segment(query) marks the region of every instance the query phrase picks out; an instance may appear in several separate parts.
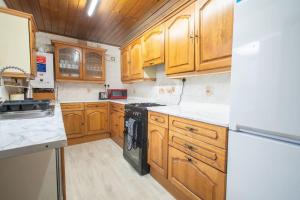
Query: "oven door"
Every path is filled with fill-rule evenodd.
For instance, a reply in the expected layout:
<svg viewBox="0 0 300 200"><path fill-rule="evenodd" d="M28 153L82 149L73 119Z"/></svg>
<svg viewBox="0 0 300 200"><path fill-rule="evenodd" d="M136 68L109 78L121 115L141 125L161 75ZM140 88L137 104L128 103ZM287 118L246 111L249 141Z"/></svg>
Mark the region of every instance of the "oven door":
<svg viewBox="0 0 300 200"><path fill-rule="evenodd" d="M130 141L129 143L130 138L128 134L128 130L126 126L126 122L128 121L130 117L125 117L125 123L124 136L123 155L126 160L140 173L142 170L142 151L143 153L142 146L142 138L140 137L142 133L142 125L143 125L142 121L134 118L132 119L135 119L137 124L137 134L140 135L136 138L138 139L137 144L135 147L130 147Z"/></svg>

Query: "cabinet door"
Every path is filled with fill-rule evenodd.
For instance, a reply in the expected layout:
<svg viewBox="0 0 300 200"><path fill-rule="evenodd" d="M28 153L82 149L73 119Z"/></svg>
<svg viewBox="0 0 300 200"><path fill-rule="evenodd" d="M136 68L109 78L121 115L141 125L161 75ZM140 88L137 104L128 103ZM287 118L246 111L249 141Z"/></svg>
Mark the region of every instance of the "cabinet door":
<svg viewBox="0 0 300 200"><path fill-rule="evenodd" d="M165 60L166 74L173 74L194 71L194 14L195 6L196 5L192 4L166 22L165 37Z"/></svg>
<svg viewBox="0 0 300 200"><path fill-rule="evenodd" d="M83 52L83 76L84 80L98 81L103 82L105 81L105 64L104 51L98 51L86 49L84 49Z"/></svg>
<svg viewBox="0 0 300 200"><path fill-rule="evenodd" d="M56 79L64 79L68 80L69 79L73 80L82 79L82 49L71 46L65 45L60 45L55 47L55 61L56 75Z"/></svg>
<svg viewBox="0 0 300 200"><path fill-rule="evenodd" d="M29 21L29 27L30 35L29 33L30 41L30 56L31 62L30 60L31 70L31 76L33 76L35 77L37 73L36 55L36 42L35 31L36 33L35 27L32 21L30 19Z"/></svg>
<svg viewBox="0 0 300 200"><path fill-rule="evenodd" d="M149 123L148 126L148 162L150 166L163 176L167 177L167 169L168 141L168 130L165 128Z"/></svg>
<svg viewBox="0 0 300 200"><path fill-rule="evenodd" d="M142 44L143 62L143 66L145 67L159 64L164 63L164 27L165 26L161 25L144 34L142 38Z"/></svg>
<svg viewBox="0 0 300 200"><path fill-rule="evenodd" d="M117 119L118 125L118 135L121 141L123 141L124 137L124 113L118 112L117 117L118 115L118 121Z"/></svg>
<svg viewBox="0 0 300 200"><path fill-rule="evenodd" d="M101 108L99 109L93 109L87 110L85 111L86 123L86 133L89 134L105 133L108 132L108 112L107 108Z"/></svg>
<svg viewBox="0 0 300 200"><path fill-rule="evenodd" d="M79 137L84 135L84 112L82 111L63 111L63 118L65 130L68 138L72 138Z"/></svg>
<svg viewBox="0 0 300 200"><path fill-rule="evenodd" d="M126 81L129 80L130 76L130 68L129 61L130 59L129 52L128 48L126 48L121 51L121 71L122 81Z"/></svg>
<svg viewBox="0 0 300 200"><path fill-rule="evenodd" d="M118 117L117 112L112 110L110 116L110 126L111 136L114 140L115 139L118 137Z"/></svg>
<svg viewBox="0 0 300 200"><path fill-rule="evenodd" d="M226 176L225 174L202 162L197 160L178 150L174 148L170 147L169 148L168 178L172 184L188 196L192 200L225 200L225 188Z"/></svg>
<svg viewBox="0 0 300 200"><path fill-rule="evenodd" d="M200 36L196 39L196 64L197 70L209 70L222 68L231 66L232 43L233 27L233 0L202 0L198 2L196 14L196 34Z"/></svg>
<svg viewBox="0 0 300 200"><path fill-rule="evenodd" d="M142 79L143 77L143 72L142 63L143 65L142 58L142 52L141 43L141 39L136 39L130 46L130 79Z"/></svg>

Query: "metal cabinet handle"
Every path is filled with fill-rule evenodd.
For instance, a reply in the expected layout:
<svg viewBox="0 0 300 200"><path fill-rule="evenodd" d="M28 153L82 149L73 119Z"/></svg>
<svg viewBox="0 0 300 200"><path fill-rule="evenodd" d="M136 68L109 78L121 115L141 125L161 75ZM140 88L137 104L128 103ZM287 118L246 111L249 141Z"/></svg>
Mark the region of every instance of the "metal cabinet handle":
<svg viewBox="0 0 300 200"><path fill-rule="evenodd" d="M198 130L194 128L190 127L186 126L188 127L185 127L188 131L193 132L197 132Z"/></svg>
<svg viewBox="0 0 300 200"><path fill-rule="evenodd" d="M191 158L187 156L184 157L186 158L188 162L192 162L193 161L192 158Z"/></svg>
<svg viewBox="0 0 300 200"><path fill-rule="evenodd" d="M196 150L193 146L188 144L184 144L184 146L190 150L195 151Z"/></svg>

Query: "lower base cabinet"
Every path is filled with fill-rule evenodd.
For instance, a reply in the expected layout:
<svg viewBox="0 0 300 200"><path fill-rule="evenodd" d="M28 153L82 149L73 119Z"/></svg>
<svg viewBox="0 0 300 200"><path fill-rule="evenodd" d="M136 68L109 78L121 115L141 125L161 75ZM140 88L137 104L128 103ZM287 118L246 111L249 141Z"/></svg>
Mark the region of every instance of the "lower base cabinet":
<svg viewBox="0 0 300 200"><path fill-rule="evenodd" d="M168 169L167 168L168 158L168 129L166 129L166 128L149 123L148 126L148 163L151 167L151 168L155 170L161 175L165 177L167 177L167 173Z"/></svg>
<svg viewBox="0 0 300 200"><path fill-rule="evenodd" d="M124 105L113 103L111 103L110 110L110 127L111 137L119 146L123 147L124 139Z"/></svg>
<svg viewBox="0 0 300 200"><path fill-rule="evenodd" d="M71 138L80 137L84 135L84 112L82 111L65 111L63 114L64 125L66 133L68 138Z"/></svg>
<svg viewBox="0 0 300 200"><path fill-rule="evenodd" d="M155 112L148 112L148 162L150 166L151 175L173 195L177 200L225 200L226 194L227 137L228 131L226 128L191 120ZM208 137L214 135L217 137Z"/></svg>
<svg viewBox="0 0 300 200"><path fill-rule="evenodd" d="M168 172L168 178L171 183L188 197L192 200L225 200L225 189L226 175L218 170L200 161L195 159L180 151L172 147L169 147Z"/></svg>
<svg viewBox="0 0 300 200"><path fill-rule="evenodd" d="M85 131L84 130L85 124L84 111L80 110L63 110L62 114L64 123L65 131L68 139L69 138L83 137Z"/></svg>
<svg viewBox="0 0 300 200"><path fill-rule="evenodd" d="M105 133L109 131L108 128L108 108L109 107L105 106L102 108L97 108L87 109L85 112L86 126L86 134L90 134Z"/></svg>
<svg viewBox="0 0 300 200"><path fill-rule="evenodd" d="M108 102L96 102L94 103L65 103L61 104L63 118L65 130L68 139L68 143L73 144L81 143L83 142L95 140L101 138L109 137L108 106Z"/></svg>

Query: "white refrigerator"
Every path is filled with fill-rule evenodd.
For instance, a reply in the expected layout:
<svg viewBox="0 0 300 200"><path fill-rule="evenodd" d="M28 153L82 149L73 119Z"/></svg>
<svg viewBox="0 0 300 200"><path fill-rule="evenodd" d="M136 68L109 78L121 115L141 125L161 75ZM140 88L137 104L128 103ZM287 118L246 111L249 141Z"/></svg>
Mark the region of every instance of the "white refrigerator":
<svg viewBox="0 0 300 200"><path fill-rule="evenodd" d="M300 200L300 61L300 0L285 1L281 0L235 0L234 21L233 52L232 66L230 126L228 148L227 200Z"/></svg>

